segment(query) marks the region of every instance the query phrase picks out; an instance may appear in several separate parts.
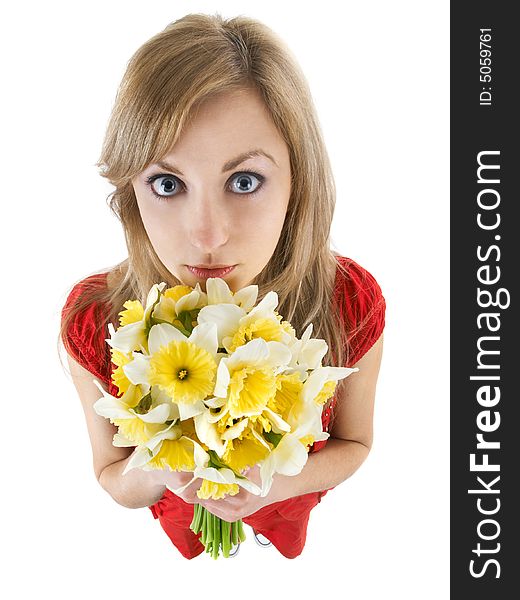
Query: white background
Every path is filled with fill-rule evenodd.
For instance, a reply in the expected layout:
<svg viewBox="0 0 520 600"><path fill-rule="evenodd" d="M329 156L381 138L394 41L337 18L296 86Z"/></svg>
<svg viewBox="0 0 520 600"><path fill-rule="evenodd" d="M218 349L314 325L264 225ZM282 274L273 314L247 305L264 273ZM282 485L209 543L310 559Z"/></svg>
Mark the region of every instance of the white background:
<svg viewBox="0 0 520 600"><path fill-rule="evenodd" d="M435 600L448 598L449 527L448 314L449 4L445 1L300 2L188 1L129 2L92 0L88 2L20 2L1 17L2 103L2 268L8 287L3 292L3 411L2 544L7 552L1 586L11 589L5 597L139 598L242 594L250 598L336 595L369 600L388 598ZM359 471L324 498L312 513L305 552L294 560L285 559L273 548L258 548L247 526L248 538L235 559L213 561L204 554L189 562L178 553L148 509L129 510L115 503L96 482L92 469L90 444L80 402L68 373L61 367L56 348L60 311L72 283L124 259L126 250L121 228L104 201L111 189L95 169L115 91L131 55L147 39L187 12L217 12L229 17L242 13L260 19L282 36L294 53L308 78L334 169L338 193L332 235L337 248L372 272L382 287L388 305L384 355L378 388L373 451Z"/></svg>

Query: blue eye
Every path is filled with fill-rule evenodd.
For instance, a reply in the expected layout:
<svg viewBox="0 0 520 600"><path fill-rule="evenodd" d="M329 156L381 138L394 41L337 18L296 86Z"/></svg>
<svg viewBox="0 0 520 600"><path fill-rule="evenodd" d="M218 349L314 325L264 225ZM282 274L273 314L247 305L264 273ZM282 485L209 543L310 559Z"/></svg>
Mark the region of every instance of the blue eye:
<svg viewBox="0 0 520 600"><path fill-rule="evenodd" d="M250 172L239 173L234 175L232 179L239 185L235 188L231 191L235 191L239 194L250 194L256 192L261 185L264 179L261 175ZM257 181L256 187L253 189L251 189L254 182L252 184L252 179Z"/></svg>
<svg viewBox="0 0 520 600"><path fill-rule="evenodd" d="M152 193L162 201L175 196L181 191L186 189L183 183L176 176L163 174L158 174L147 177L146 182L150 187ZM241 172L233 175L230 181L229 188L231 192L240 195L253 195L260 189L265 179L262 175L252 172Z"/></svg>
<svg viewBox="0 0 520 600"><path fill-rule="evenodd" d="M147 178L147 183L150 185L152 193L161 198L170 197L176 195L180 186L181 188L180 181L175 176L169 175L155 175Z"/></svg>

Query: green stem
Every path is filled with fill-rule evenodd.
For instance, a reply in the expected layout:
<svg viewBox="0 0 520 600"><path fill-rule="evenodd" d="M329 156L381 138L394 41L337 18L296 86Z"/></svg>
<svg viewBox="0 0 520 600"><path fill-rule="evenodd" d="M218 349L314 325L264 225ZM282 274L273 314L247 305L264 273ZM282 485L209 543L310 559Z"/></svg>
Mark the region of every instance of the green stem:
<svg viewBox="0 0 520 600"><path fill-rule="evenodd" d="M231 529L232 543L235 547L238 543L238 524L237 522L233 522L232 524L231 522Z"/></svg>
<svg viewBox="0 0 520 600"><path fill-rule="evenodd" d="M243 527L243 523L241 519L237 522L238 524L238 534L240 542L244 542L246 539L245 533Z"/></svg>

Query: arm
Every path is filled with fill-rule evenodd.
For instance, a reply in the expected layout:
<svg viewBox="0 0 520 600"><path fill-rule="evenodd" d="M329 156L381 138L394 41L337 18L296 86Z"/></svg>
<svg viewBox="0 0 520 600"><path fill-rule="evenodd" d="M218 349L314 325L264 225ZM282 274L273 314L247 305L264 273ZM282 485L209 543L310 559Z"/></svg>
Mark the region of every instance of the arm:
<svg viewBox="0 0 520 600"><path fill-rule="evenodd" d="M367 457L372 445L373 429L373 414L376 386L382 354L383 335L379 339L365 355L355 365L360 371L349 376L344 383L344 396L338 399L334 425L326 445L318 452L309 454L308 460L301 472L295 476L274 475L271 489L265 498L261 498L242 489L236 496L227 497L223 500L206 500L200 501L206 508L221 518L233 521L252 514L264 506L303 494L330 489L350 477L359 467ZM260 484L259 470L256 466L248 475L255 483Z"/></svg>
<svg viewBox="0 0 520 600"><path fill-rule="evenodd" d="M276 475L273 481L274 495L280 500L312 492L325 490L336 486L351 476L361 465L368 455L372 445L373 435L373 417L376 386L382 355L383 335L355 365L359 368L358 372L350 375L344 382L344 395L337 400L335 421L328 443L318 452L310 453L306 464L299 475L294 477Z"/></svg>
<svg viewBox="0 0 520 600"><path fill-rule="evenodd" d="M71 376L81 401L85 417L92 450L94 472L97 480L103 489L109 493L116 502L126 507L135 508L151 505L162 497L166 486L159 481L157 472L144 471L140 469L133 469L123 476L122 473L134 448L113 447L112 441L117 429L109 420L98 415L93 408L93 404L100 398L100 392L93 382L93 375L69 355L67 355ZM101 382L102 387L106 390L106 386Z"/></svg>

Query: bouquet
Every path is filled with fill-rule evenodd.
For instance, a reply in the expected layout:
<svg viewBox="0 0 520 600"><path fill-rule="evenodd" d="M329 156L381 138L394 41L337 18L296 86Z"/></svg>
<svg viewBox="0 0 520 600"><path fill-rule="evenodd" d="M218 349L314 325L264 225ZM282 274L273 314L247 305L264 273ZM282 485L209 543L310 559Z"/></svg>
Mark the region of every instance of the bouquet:
<svg viewBox="0 0 520 600"><path fill-rule="evenodd" d="M108 343L115 368L111 376L119 391L118 397L110 395L94 380L103 395L93 406L98 415L108 418L118 428L113 440L114 446L135 447L123 474L134 468L180 471L193 473L191 481L183 487L169 490L178 494L196 479L201 479L197 497L218 499L237 494L240 487L263 497L269 493L275 473L292 476L299 474L306 463L310 444L330 437L322 428L321 416L323 406L333 395L338 381L358 369L321 366L328 347L324 340L311 338L312 324L308 325L300 340L289 322L276 312L279 296L272 290L257 304L258 286L250 285L233 293L222 278L208 278L204 293L197 282L195 288L183 285L166 288L166 283L154 284L148 294L145 307L137 300L125 301L117 331L110 323ZM221 553L228 558L232 544L245 539L241 520L229 524L196 503L191 528L214 559ZM259 465L261 486L247 478L248 470Z"/></svg>

